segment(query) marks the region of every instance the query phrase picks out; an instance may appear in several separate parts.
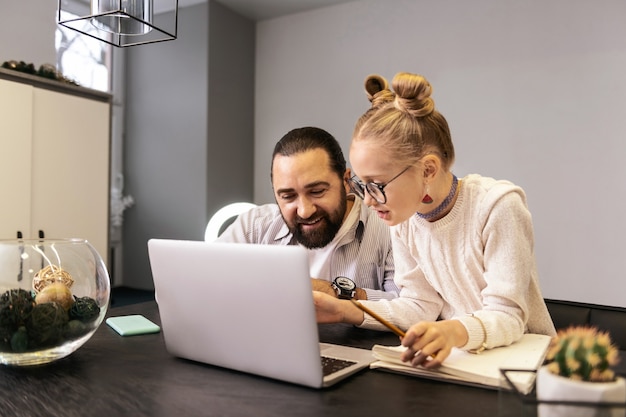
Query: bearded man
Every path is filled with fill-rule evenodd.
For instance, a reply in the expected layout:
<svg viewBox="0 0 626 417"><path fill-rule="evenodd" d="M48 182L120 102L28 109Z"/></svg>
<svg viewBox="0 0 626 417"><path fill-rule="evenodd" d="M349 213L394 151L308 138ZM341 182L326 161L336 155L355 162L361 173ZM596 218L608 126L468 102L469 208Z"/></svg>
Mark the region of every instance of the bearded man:
<svg viewBox="0 0 626 417"><path fill-rule="evenodd" d="M331 134L322 129L314 127L303 127L290 131L281 138L274 148L271 169L271 180L276 203L262 205L242 214L223 232L217 241L226 242L283 245L300 245L307 248L313 290L322 291L340 298L369 299L390 299L398 296L399 291L393 280L394 267L389 228L351 190L351 171L347 167L340 145Z"/></svg>

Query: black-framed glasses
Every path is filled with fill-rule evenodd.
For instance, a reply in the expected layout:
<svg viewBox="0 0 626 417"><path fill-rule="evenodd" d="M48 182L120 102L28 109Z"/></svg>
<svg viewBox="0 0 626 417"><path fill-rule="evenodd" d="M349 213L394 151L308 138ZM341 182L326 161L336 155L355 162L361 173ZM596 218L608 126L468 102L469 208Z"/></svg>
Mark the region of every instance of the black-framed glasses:
<svg viewBox="0 0 626 417"><path fill-rule="evenodd" d="M370 196L380 204L386 204L387 199L384 188L397 178L399 177L412 166L408 166L390 180L383 184L372 182L364 183L358 179L356 175L349 179L350 185L353 192L362 199L364 199L366 189Z"/></svg>

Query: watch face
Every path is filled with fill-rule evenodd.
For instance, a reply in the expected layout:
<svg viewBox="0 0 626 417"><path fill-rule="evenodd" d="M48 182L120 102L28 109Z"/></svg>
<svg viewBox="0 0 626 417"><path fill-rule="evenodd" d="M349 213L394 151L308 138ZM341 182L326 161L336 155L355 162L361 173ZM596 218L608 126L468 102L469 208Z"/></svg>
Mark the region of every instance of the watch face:
<svg viewBox="0 0 626 417"><path fill-rule="evenodd" d="M353 290L356 286L354 282L348 278L344 277L337 277L335 280L336 285L337 285L343 289L348 290Z"/></svg>

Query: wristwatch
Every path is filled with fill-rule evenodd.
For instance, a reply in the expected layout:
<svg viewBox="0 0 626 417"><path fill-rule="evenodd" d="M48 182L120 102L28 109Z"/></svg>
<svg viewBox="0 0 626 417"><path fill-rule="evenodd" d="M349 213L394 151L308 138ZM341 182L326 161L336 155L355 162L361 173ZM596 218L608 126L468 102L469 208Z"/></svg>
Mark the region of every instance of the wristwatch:
<svg viewBox="0 0 626 417"><path fill-rule="evenodd" d="M331 285L335 289L338 298L343 299L351 299L355 297L356 293L356 284L352 280L348 278L343 276L338 276L340 277L336 277Z"/></svg>

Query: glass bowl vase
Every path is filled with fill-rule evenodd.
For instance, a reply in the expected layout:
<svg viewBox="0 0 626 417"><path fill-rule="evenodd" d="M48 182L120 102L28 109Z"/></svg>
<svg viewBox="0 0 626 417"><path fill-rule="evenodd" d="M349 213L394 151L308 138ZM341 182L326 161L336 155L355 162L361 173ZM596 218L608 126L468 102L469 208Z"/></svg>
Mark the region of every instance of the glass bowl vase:
<svg viewBox="0 0 626 417"><path fill-rule="evenodd" d="M45 364L67 356L79 348L94 334L106 315L110 297L110 281L107 269L100 255L88 241L81 239L44 239L40 240L0 240L0 363L7 365L24 366Z"/></svg>

